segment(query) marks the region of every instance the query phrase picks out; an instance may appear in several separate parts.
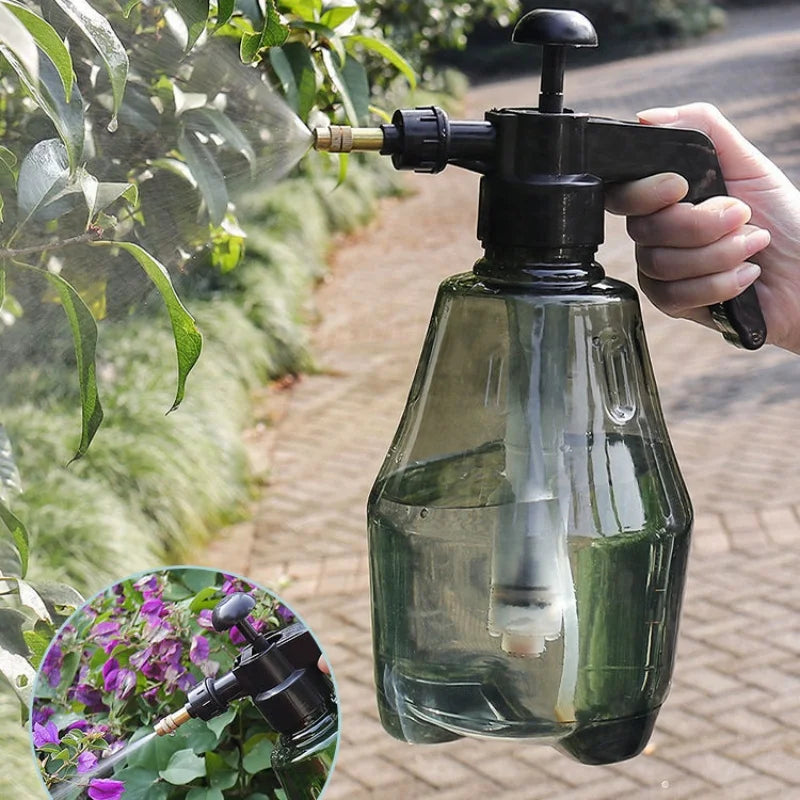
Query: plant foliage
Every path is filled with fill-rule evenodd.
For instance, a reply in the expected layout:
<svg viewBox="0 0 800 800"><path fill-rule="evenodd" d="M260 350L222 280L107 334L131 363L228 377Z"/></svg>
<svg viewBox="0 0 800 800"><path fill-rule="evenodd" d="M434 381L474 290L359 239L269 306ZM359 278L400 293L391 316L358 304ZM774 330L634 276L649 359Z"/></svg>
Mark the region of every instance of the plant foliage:
<svg viewBox="0 0 800 800"><path fill-rule="evenodd" d="M387 67L414 84L414 71L355 5L324 6L320 0L260 4L247 0L176 0L175 4L108 0L42 0L37 4L0 0L0 339L0 372L8 374L21 362L73 360L82 418L73 458L83 458L103 421L99 375L103 319L126 319L135 310L147 315L149 295L160 296L170 321L177 364L174 410L182 402L188 377L201 353L202 335L175 288L197 270L224 273L237 269L246 237L238 223L234 192L256 180L276 180L306 152L310 137L304 125L328 117L358 123L370 116L376 84L386 80ZM32 544L22 519L13 513L14 469L9 450L0 497L0 613L0 671L24 703L29 696L35 645L39 648L79 596L66 587L37 586L25 581ZM60 343L68 329L73 344L70 357Z"/></svg>
<svg viewBox="0 0 800 800"><path fill-rule="evenodd" d="M278 737L247 700L236 704L210 721L190 720L175 735L143 742L121 761L114 756L149 735L155 722L181 708L189 691L206 679L227 674L245 641L235 627L223 635L211 629L211 612L218 602L232 592L249 592L258 603L248 619L258 633L279 630L295 620L292 612L269 594L237 578L202 569L177 568L122 581L106 590L72 615L47 650L40 651L41 669L36 683L33 710L33 736L42 775L49 789L75 798L95 789L130 798L173 800L213 796L224 789L226 798L251 797L258 793L270 800L279 798L279 784L270 768L270 753Z"/></svg>

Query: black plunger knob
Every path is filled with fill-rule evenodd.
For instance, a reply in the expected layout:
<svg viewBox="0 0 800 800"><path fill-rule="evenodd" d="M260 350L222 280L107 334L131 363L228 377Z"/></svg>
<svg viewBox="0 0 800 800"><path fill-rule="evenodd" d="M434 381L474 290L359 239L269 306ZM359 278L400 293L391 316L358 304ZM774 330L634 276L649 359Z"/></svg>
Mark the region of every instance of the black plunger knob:
<svg viewBox="0 0 800 800"><path fill-rule="evenodd" d="M246 617L251 613L256 604L255 598L247 594L239 592L230 595L219 603L212 612L212 625L216 631L223 632L235 626L245 638L253 645L262 639Z"/></svg>
<svg viewBox="0 0 800 800"><path fill-rule="evenodd" d="M538 9L530 12L521 18L515 27L512 36L512 42L519 44L537 44L543 46L543 54L539 111L543 113L560 113L563 109L563 88L566 47L596 47L598 43L596 32L591 22L578 11L555 9Z"/></svg>

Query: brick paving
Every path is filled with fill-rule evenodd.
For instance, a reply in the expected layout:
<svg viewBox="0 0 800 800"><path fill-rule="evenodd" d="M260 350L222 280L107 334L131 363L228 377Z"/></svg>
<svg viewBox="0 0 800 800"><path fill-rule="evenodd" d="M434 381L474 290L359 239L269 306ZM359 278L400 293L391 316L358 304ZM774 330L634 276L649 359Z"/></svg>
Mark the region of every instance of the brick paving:
<svg viewBox="0 0 800 800"><path fill-rule="evenodd" d="M341 699L343 734L339 762L325 800L386 798L454 800L489 795L496 800L594 800L800 798L800 446L800 359L770 348L755 355L734 351L704 329L663 317L645 304L645 323L668 424L695 506L697 519L674 683L646 755L611 767L584 767L546 748L520 743L467 740L423 749L392 740L378 725L372 682L364 502L399 419L439 280L468 267L480 252L474 237L477 178L452 167L437 177L409 176L412 197L384 202L379 219L366 231L342 241L332 257L331 274L315 298L321 319L314 338L321 373L301 379L289 390L266 392L262 405L264 420L250 434L250 445L267 484L250 520L229 530L204 557L206 562L238 571L276 587L318 633L335 668ZM800 6L792 4L733 14L728 29L697 46L586 69L575 55L566 88L569 106L628 119L643 107L700 99L714 101L797 181L800 175ZM535 103L536 78L475 88L468 99L474 113L491 106ZM632 281L632 248L620 219L610 219L599 259L612 275Z"/></svg>

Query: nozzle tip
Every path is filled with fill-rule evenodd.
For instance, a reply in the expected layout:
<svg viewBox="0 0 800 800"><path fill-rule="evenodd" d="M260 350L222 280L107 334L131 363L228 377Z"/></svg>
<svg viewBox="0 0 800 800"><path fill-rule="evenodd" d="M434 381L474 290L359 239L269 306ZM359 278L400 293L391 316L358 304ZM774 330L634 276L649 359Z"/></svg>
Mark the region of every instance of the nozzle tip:
<svg viewBox="0 0 800 800"><path fill-rule="evenodd" d="M154 731L158 736L162 736L173 733L182 725L191 719L191 715L189 714L188 707L184 708L162 719L154 727Z"/></svg>
<svg viewBox="0 0 800 800"><path fill-rule="evenodd" d="M349 126L333 125L332 126L315 128L313 132L314 139L313 148L338 153L348 153L354 151L380 151L384 144L384 135L381 128L353 128Z"/></svg>

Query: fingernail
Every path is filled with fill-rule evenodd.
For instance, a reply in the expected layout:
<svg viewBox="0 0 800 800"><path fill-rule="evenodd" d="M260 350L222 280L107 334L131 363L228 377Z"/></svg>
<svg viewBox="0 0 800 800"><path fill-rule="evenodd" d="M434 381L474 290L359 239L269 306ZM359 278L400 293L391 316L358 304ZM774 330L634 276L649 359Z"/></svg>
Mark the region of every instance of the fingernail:
<svg viewBox="0 0 800 800"><path fill-rule="evenodd" d="M688 184L684 178L676 174L667 174L655 184L655 191L658 198L664 202L675 202L684 196L688 190Z"/></svg>
<svg viewBox="0 0 800 800"><path fill-rule="evenodd" d="M747 287L755 281L761 275L761 268L756 264L749 263L737 268L736 275L738 286L743 289Z"/></svg>
<svg viewBox="0 0 800 800"><path fill-rule="evenodd" d="M671 122L675 122L678 118L678 114L677 110L673 108L656 107L637 112L636 116L640 121L658 124L665 124Z"/></svg>
<svg viewBox="0 0 800 800"><path fill-rule="evenodd" d="M748 257L764 249L769 243L771 238L769 232L764 229L757 229L747 233L745 237L745 244Z"/></svg>

